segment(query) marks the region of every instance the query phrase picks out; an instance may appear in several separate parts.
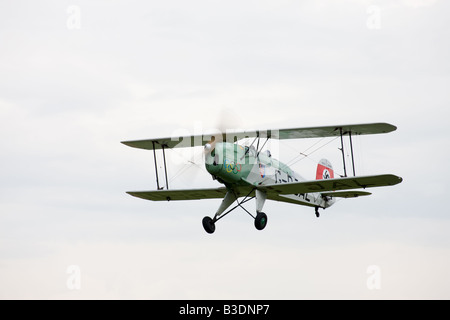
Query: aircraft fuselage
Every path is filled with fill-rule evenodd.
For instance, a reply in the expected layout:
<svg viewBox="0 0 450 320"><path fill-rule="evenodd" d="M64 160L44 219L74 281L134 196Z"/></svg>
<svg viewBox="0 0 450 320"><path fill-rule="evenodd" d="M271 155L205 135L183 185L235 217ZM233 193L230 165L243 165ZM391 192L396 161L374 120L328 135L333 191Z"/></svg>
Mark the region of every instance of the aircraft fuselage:
<svg viewBox="0 0 450 320"><path fill-rule="evenodd" d="M205 147L212 149L205 153L205 165L207 170L215 179L229 188L240 185L266 185L290 183L307 181L285 164L272 157L269 150L258 153L254 147L241 146L240 144L225 142L217 142L213 148L211 145ZM328 207L334 203L334 199L325 198L319 193L280 195L275 200L305 205L313 207L319 207L324 208Z"/></svg>

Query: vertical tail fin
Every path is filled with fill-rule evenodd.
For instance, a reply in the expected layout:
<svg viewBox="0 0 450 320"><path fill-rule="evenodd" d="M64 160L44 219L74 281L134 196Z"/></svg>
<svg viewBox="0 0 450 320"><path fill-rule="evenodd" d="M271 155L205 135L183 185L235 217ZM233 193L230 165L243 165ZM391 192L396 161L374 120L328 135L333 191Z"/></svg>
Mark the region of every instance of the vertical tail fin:
<svg viewBox="0 0 450 320"><path fill-rule="evenodd" d="M316 174L316 180L329 179L330 179L334 178L334 171L330 162L326 159L321 159L318 164Z"/></svg>

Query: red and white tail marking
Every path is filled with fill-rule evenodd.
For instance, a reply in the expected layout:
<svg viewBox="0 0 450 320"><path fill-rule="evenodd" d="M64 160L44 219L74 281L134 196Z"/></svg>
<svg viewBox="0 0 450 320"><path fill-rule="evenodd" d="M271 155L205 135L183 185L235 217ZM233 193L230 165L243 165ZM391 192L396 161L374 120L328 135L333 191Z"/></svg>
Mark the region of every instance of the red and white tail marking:
<svg viewBox="0 0 450 320"><path fill-rule="evenodd" d="M318 164L316 174L316 180L321 180L330 179L334 178L334 171L331 164L328 160L324 159L321 159Z"/></svg>

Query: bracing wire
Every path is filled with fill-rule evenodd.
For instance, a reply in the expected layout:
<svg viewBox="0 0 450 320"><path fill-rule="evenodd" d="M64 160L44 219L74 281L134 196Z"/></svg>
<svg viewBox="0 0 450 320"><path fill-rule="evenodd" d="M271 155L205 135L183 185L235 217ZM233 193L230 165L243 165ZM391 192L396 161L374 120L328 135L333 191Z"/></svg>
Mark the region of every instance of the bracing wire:
<svg viewBox="0 0 450 320"><path fill-rule="evenodd" d="M197 163L193 160L188 159L180 152L179 152L175 149L170 149L174 152L177 153L180 157L184 158L187 162L182 165L182 167L177 170L174 174L169 177L169 181L173 181L177 178L183 174L188 170L194 166L195 167L203 171L203 168ZM195 156L194 154L194 158L195 160Z"/></svg>
<svg viewBox="0 0 450 320"><path fill-rule="evenodd" d="M291 165L299 161L304 159L304 158L297 161L297 158L302 157L307 157L307 156L306 152L310 149L312 148L323 141L326 138L323 138L318 141L317 141L309 147L302 152L301 152L291 160L287 163L287 165ZM296 151L295 149L291 147L293 149Z"/></svg>
<svg viewBox="0 0 450 320"><path fill-rule="evenodd" d="M302 152L301 152L295 157L290 161L288 163L289 166L291 166L305 159L310 157L312 154L338 139L340 137L335 137L326 143L320 146L307 154L306 152L317 145L322 142L325 138L323 138L316 142L312 145L306 149ZM299 158L299 157L303 157L304 158Z"/></svg>

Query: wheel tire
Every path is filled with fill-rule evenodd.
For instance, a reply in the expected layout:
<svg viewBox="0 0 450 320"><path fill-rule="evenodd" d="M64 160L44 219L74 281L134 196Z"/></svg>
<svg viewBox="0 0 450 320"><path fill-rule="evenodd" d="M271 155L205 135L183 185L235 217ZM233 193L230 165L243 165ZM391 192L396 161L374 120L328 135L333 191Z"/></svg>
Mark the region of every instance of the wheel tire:
<svg viewBox="0 0 450 320"><path fill-rule="evenodd" d="M215 224L212 218L211 218L207 216L203 218L202 223L204 228L206 232L210 234L214 233L215 229Z"/></svg>
<svg viewBox="0 0 450 320"><path fill-rule="evenodd" d="M266 227L268 218L266 214L262 212L258 212L254 222L256 230L262 230Z"/></svg>

